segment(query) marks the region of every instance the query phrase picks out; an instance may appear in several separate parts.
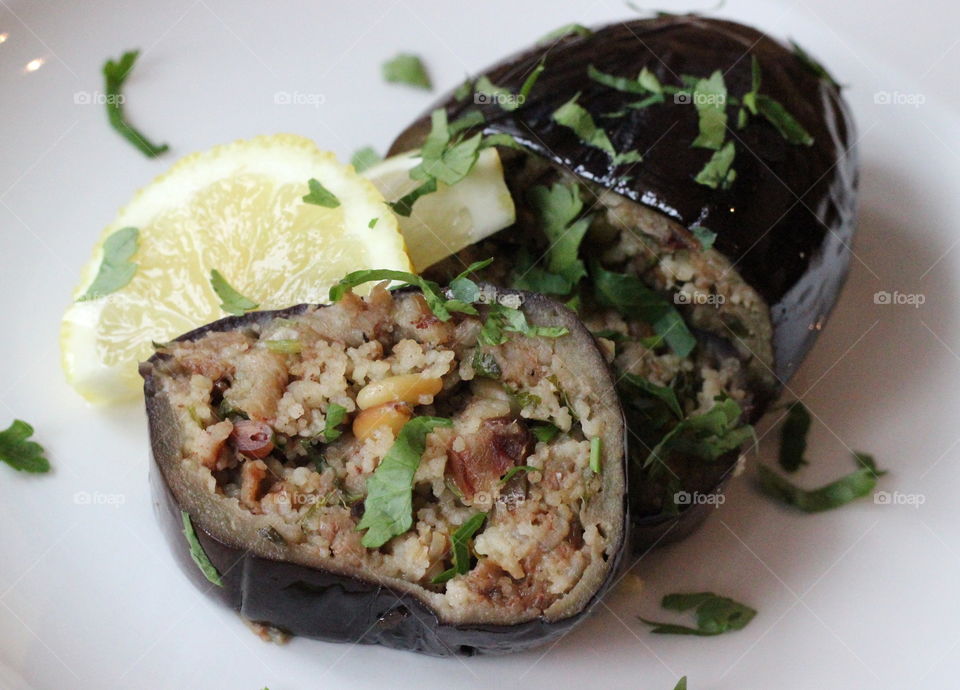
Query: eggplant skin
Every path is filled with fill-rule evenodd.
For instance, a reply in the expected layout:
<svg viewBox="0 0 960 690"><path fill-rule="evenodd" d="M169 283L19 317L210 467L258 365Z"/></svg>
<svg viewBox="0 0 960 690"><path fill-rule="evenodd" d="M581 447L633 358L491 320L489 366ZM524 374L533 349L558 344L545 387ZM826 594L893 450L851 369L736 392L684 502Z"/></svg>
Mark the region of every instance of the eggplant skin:
<svg viewBox="0 0 960 690"><path fill-rule="evenodd" d="M770 306L774 332L775 375L785 383L811 347L845 280L851 255L850 242L854 228L858 172L853 118L836 85L819 77L789 49L755 29L733 22L690 15L670 15L607 25L586 36L571 35L524 50L480 72L495 84L516 93L541 59L546 66L524 104L514 111L446 94L430 110L445 107L451 120L474 108L485 115L485 134L508 133L527 151L547 159L582 178L659 211L688 228L697 224L717 233L716 246ZM813 137L813 146L790 145L771 124L754 115L743 130L736 130L736 110L728 107L728 139L736 143L736 180L728 190L711 189L693 180L713 152L689 146L699 133L696 108L667 95L666 102L634 110L625 106L643 99L643 94L618 92L589 78L589 65L605 73L634 79L646 67L664 84L680 85L680 74L705 78L720 69L730 94L739 97L751 89L751 55L758 59L762 73L760 92L781 102ZM571 130L552 121L553 112L579 93L578 103L589 111L619 152L637 151L643 154L642 163L614 165L605 151L584 144ZM418 148L429 129L429 111L398 136L389 154ZM602 115L626 110L624 117L610 118Z"/></svg>
<svg viewBox="0 0 960 690"><path fill-rule="evenodd" d="M287 633L332 642L379 645L437 656L511 653L556 641L583 620L620 578L631 525L628 506L626 432L620 459L624 484L621 491L622 529L600 586L580 610L560 620L537 619L513 625L455 625L443 621L430 607L411 593L394 590L380 583L274 558L220 538L205 527L207 516L191 514L195 533L209 560L221 575L223 587L209 583L192 559L182 524L183 497L177 496L167 471L180 457L180 438L173 410L154 375L153 364L165 356L159 353L141 366L153 461L150 468L151 493L162 532L186 576L208 596L238 612L246 620L271 626ZM565 325L587 359L595 359L599 371L607 372L600 352L592 343L592 337L571 311L541 295L500 289L500 294L523 294L525 311L533 324ZM256 312L225 318L180 336L176 341L193 341L210 332L241 329L279 317L292 317L322 305L298 305L284 310Z"/></svg>

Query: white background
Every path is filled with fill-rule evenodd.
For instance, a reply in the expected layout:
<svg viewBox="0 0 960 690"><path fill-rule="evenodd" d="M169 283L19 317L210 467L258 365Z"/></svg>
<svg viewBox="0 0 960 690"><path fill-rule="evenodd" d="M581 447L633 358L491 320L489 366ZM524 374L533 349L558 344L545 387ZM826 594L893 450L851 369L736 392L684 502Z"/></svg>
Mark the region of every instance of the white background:
<svg viewBox="0 0 960 690"><path fill-rule="evenodd" d="M180 155L241 137L286 131L307 135L343 156L368 143L383 150L397 131L431 101L426 94L381 83L378 65L400 49L422 53L440 91L459 83L465 74L567 22L597 23L634 15L618 1L531 1L238 2L214 0L138 3L103 0L46 3L0 0L0 145L0 429L16 417L33 423L56 468L50 476L29 477L0 466L0 686L15 688L309 688L592 687L669 689L685 673L692 689L957 687L960 670L960 476L960 367L958 329L960 126L958 7L955 2L730 1L719 15L750 22L776 35L794 37L829 66L846 88L858 119L862 167L861 220L850 281L828 326L790 388L816 415L809 455L815 461L799 478L810 487L852 470L848 449L871 451L889 472L880 487L923 499L921 507L860 502L832 513L804 517L761 498L752 484L756 462L774 460L776 433L766 436L746 475L729 488L726 502L694 537L641 558L625 581L586 623L553 647L504 658L434 659L388 650L295 640L283 648L260 643L233 615L202 598L175 567L155 525L147 482L146 424L138 407L108 410L88 408L64 382L58 362L58 322L91 244L121 204ZM658 598L667 592L711 590L753 605L760 613L744 631L713 638L652 636L636 616L663 618ZM108 128L102 106L76 103L75 94L100 90L102 61L135 46L144 51L127 88L129 116L152 139L171 142L172 154L148 161ZM878 289L925 296L921 308L874 304ZM320 105L275 105L277 91L319 96ZM121 505L75 503L81 491ZM878 91L915 103L875 103ZM46 62L33 73L23 69L35 57ZM658 9L697 9L663 1Z"/></svg>

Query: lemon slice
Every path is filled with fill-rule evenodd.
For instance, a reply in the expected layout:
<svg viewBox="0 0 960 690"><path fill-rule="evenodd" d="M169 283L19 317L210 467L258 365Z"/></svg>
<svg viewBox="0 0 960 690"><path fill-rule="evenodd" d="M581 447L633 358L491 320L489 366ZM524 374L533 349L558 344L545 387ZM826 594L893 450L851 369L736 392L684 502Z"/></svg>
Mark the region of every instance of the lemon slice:
<svg viewBox="0 0 960 690"><path fill-rule="evenodd" d="M437 191L419 198L414 204L410 217L397 216L413 266L418 272L462 249L513 224L516 216L514 202L505 181L500 158L495 148L487 148L480 152L477 161L469 174L454 185L448 186L440 183ZM394 156L368 169L363 173L380 191L387 200L396 201L418 187L422 183L410 178L409 171L421 162L417 151Z"/></svg>
<svg viewBox="0 0 960 690"><path fill-rule="evenodd" d="M63 319L61 334L62 361L69 382L90 402L112 402L135 396L142 387L136 365L152 354L151 341L162 342L225 315L210 282L211 269L219 271L232 287L264 309L282 308L303 302L326 302L330 285L350 271L368 268L411 269L397 222L375 186L309 140L291 135L277 135L236 142L186 157L138 193L104 231L74 293L75 300L85 294L101 267L104 241L122 227L139 228L139 246L131 260L138 265L130 283L105 297L72 303ZM341 202L335 209L302 202L313 177Z"/></svg>

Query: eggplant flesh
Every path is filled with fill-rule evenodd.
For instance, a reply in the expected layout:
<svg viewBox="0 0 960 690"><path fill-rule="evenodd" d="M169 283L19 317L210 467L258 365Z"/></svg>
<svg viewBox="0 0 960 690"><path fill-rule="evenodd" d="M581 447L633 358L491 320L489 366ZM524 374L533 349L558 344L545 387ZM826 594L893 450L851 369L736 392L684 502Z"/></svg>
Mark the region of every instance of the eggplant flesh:
<svg viewBox="0 0 960 690"><path fill-rule="evenodd" d="M558 596L540 592L518 608L496 605L497 577L488 580L491 598L454 600L444 594L447 587L482 570L503 576L493 555L481 555L478 539L515 505L475 494L460 499L469 509L487 512L487 522L474 537L476 564L445 584L431 584L430 572L418 578L378 570L409 532L384 545L374 560L355 562L331 550L324 554L268 509L244 510L244 490L231 490L230 471L240 474L253 457L235 451L240 441L232 436L209 458L211 467L205 473L191 454L191 420L217 421L226 405L236 424L280 421L263 416L252 403L245 410L235 407L241 367L224 370L223 364L249 344L231 350L240 336L256 345L296 328L301 336L312 328L325 343L324 327L362 348L364 342L388 352L399 341L452 342L468 351L490 307L478 304L479 316L455 314L448 324L433 318L419 292L408 289L388 293L378 288L364 301L351 295L335 305L301 305L284 310L229 317L179 337L141 366L152 449L151 483L158 515L171 548L190 579L205 592L239 612L246 620L288 633L330 641L383 645L435 655L506 653L550 642L581 621L615 580L620 567L629 526L624 422L610 374L593 338L571 311L540 295L500 289L497 298L518 305L530 326L565 327L569 333L556 338L511 334L505 344L483 348L503 367L504 380L516 369L550 361L551 384L586 417L573 421L552 440L537 444L536 454L554 462L559 448L586 448L588 429L599 437L601 473L584 470L580 481L561 464L564 477L585 491L581 511L570 522L579 533L566 535L552 550L578 548L588 557L578 580ZM463 366L445 375L445 387L430 403L422 398L415 413L461 418L478 399L483 404L486 388L504 389L495 379L462 381ZM186 410L179 375L193 385L218 376L211 394L224 400L208 410ZM295 439L275 430L273 451L263 458L273 474L306 472L306 461L291 469L286 449ZM221 586L210 583L198 567L184 534L183 513L189 516L201 548L220 576ZM345 458L357 455L350 424L362 412L350 409L340 441ZM503 489L531 490L542 479L517 475ZM216 338L222 357L201 349L208 338ZM531 445L513 460L536 464ZM415 511L424 507L421 486L414 491ZM339 451L329 445L327 463L336 464ZM512 416L519 427L531 422L520 411ZM296 354L272 353L270 357L298 359ZM510 400L509 405L534 405L540 403ZM523 562L535 570L536 559Z"/></svg>
<svg viewBox="0 0 960 690"><path fill-rule="evenodd" d="M655 237L656 251L681 249L691 256L719 255L726 263L728 276L760 301L756 316L745 329L760 336L753 341L740 332L741 323L708 324L698 331L698 362L729 348L738 349L742 364L735 390L747 423L757 420L777 396L816 339L839 294L848 271L855 220L858 171L853 120L838 86L819 66L757 30L737 23L691 15L670 15L615 24L545 42L513 55L481 72L492 84L516 95L539 63L545 67L520 108L503 109L496 99L474 99L452 91L397 137L390 154L419 148L430 128L429 112L444 107L451 122L476 109L484 118L476 130L488 135L508 134L520 150L501 148L509 187L518 205L518 224L459 254L460 262L490 256L516 256L524 246L541 256L548 244L525 204L531 185L576 181L587 209L608 215L615 205L642 219L629 229L635 234ZM754 58L761 74L759 94L782 105L812 138L812 144L791 143L768 118L751 115L740 128L737 109L729 106L726 139L734 144L736 177L728 187L711 188L694 180L714 151L691 146L699 132L699 112L685 97L666 95L661 103L638 105L649 94L619 90L591 78L589 69L633 81L646 69L663 85L685 87L682 76L704 79L719 70L730 95L739 98L752 89ZM663 495L677 489L707 493L719 491L734 468L739 453L730 452L708 463L683 457L668 460L669 473L658 481L633 480L632 506L639 549L681 537L693 529L709 511L702 505L665 510ZM642 153L641 162L622 162L553 120L554 113L573 98L606 134L615 151ZM581 246L581 256L610 257L609 248L591 227ZM631 447L645 457L643 422L630 419L631 393L621 394L631 432L642 440ZM692 232L698 225L717 234L712 251L700 251ZM693 327L707 309L684 305L677 308ZM495 283L512 284L495 262L485 277ZM446 262L426 272L440 279L453 265ZM677 285L650 284L669 296ZM590 304L579 313L590 326Z"/></svg>

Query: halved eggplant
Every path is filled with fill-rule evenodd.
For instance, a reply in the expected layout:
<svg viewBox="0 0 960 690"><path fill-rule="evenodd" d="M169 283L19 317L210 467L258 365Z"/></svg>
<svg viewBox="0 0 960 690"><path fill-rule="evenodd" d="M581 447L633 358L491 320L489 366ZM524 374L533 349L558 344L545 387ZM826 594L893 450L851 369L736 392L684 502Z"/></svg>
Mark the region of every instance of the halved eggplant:
<svg viewBox="0 0 960 690"><path fill-rule="evenodd" d="M648 335L626 311L598 303L595 270L570 293L537 290L580 303L579 314L598 336L618 339L616 370L635 452L632 505L639 547L688 534L710 510L703 494L718 491L736 464L738 452L730 448L707 461L678 449L653 465L659 476L650 477L649 456L670 426L651 426L649 408L658 401L622 380L626 372L675 391L686 415L708 412L717 396L736 399L746 423L759 419L818 336L846 278L855 219L857 168L852 117L835 81L799 47L791 50L757 30L732 22L689 15L669 15L614 24L546 41L499 62L437 102L452 123L470 124L459 135L509 136L509 145L500 147L508 183L518 207L518 223L426 272L440 281L464 261L491 256L525 257L521 271L504 271L503 262L495 263L483 277L494 283L532 288L529 276L551 270L547 258L556 238L547 239L537 201L561 185L577 191L590 225L580 248L581 259L599 269L637 277L678 309L698 345L677 367L666 361L669 350L641 345ZM390 148L393 154L420 147L432 126L427 114L404 131ZM717 112L697 105L717 96L722 82L721 127L716 127ZM539 68L543 69L528 92L523 87Z"/></svg>
<svg viewBox="0 0 960 690"><path fill-rule="evenodd" d="M254 623L290 633L329 641L378 644L436 655L512 652L553 640L584 618L618 573L629 527L624 422L609 370L592 336L568 309L540 295L480 287L488 302L444 315L433 312L418 290L387 291L381 286L362 299L350 293L329 307L308 305L223 319L167 343L141 367L154 461L150 479L167 540L192 581Z"/></svg>

